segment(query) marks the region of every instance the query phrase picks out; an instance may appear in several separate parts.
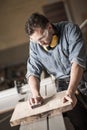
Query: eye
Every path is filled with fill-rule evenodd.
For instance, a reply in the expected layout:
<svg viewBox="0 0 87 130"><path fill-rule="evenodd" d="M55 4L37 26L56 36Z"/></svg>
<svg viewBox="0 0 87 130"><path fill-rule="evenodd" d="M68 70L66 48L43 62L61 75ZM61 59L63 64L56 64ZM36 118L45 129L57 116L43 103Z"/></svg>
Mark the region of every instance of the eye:
<svg viewBox="0 0 87 130"><path fill-rule="evenodd" d="M44 45L44 41L40 40L39 43L40 45Z"/></svg>
<svg viewBox="0 0 87 130"><path fill-rule="evenodd" d="M43 40L39 40L40 43L43 43Z"/></svg>
<svg viewBox="0 0 87 130"><path fill-rule="evenodd" d="M44 39L45 37L45 35L41 35L43 36L37 40L40 41Z"/></svg>

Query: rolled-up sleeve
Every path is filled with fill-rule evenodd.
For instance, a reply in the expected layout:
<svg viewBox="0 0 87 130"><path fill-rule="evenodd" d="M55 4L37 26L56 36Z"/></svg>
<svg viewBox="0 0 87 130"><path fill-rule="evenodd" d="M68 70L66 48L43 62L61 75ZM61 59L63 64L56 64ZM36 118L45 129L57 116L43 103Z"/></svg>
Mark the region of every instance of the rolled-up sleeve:
<svg viewBox="0 0 87 130"><path fill-rule="evenodd" d="M35 47L34 48L33 43L30 43L30 53L29 57L27 61L27 70L26 77L28 80L29 76L33 75L38 78L40 79L40 77L43 67L41 63L38 58Z"/></svg>
<svg viewBox="0 0 87 130"><path fill-rule="evenodd" d="M68 29L69 46L69 59L71 63L75 62L84 68L86 67L86 48L84 40L82 36L82 34L80 28L79 29L78 25L76 25L70 24L69 28Z"/></svg>

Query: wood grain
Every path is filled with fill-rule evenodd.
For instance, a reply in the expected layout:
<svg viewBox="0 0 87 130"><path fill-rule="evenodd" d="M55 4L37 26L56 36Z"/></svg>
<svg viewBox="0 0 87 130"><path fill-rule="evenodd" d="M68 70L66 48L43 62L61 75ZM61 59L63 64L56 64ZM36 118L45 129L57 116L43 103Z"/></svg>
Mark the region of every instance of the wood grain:
<svg viewBox="0 0 87 130"><path fill-rule="evenodd" d="M65 94L66 91L61 91L63 92L60 92L52 96L48 97L45 98L44 101L43 105L39 107L34 109L30 108L29 103L29 101L22 102L17 104L17 106L16 106L11 118L10 122L11 126L13 126L21 124L21 123L24 124L27 122L29 123L34 122L41 119L42 118L49 116L56 115L56 114L64 112L72 109L72 105L71 102L67 101L69 102L63 103L63 98Z"/></svg>

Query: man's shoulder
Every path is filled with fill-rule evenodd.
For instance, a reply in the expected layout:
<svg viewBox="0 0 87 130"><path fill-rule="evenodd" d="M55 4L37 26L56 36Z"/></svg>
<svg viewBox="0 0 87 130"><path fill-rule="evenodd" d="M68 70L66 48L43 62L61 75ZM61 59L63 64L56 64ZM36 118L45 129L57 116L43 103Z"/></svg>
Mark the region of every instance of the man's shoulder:
<svg viewBox="0 0 87 130"><path fill-rule="evenodd" d="M30 41L29 44L29 49L32 51L36 51L37 45L35 42Z"/></svg>
<svg viewBox="0 0 87 130"><path fill-rule="evenodd" d="M33 52L37 53L38 51L41 47L40 45L34 42L30 42L29 45L29 49Z"/></svg>
<svg viewBox="0 0 87 130"><path fill-rule="evenodd" d="M71 27L72 27L76 26L76 24L72 22L66 21L60 21L62 22L54 23L53 22L54 26L62 28Z"/></svg>
<svg viewBox="0 0 87 130"><path fill-rule="evenodd" d="M79 29L79 26L76 24L72 22L66 21L60 21L62 22L54 23L54 27L55 25L57 29L65 32L67 31L68 34L70 31L75 31Z"/></svg>

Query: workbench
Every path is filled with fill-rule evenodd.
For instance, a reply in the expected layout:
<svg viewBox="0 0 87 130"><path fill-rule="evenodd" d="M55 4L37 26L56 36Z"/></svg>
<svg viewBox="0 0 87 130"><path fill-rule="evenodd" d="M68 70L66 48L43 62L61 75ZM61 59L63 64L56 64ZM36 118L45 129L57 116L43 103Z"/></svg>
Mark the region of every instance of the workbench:
<svg viewBox="0 0 87 130"><path fill-rule="evenodd" d="M61 113L57 115L52 117L47 117L43 119L30 124L27 124L29 123L22 125L24 124L21 124L20 129L21 130L66 130L64 120L62 114Z"/></svg>
<svg viewBox="0 0 87 130"><path fill-rule="evenodd" d="M41 83L41 90L42 96L45 96L45 100L44 98L45 103L41 106L37 108L33 109L35 110L29 109L28 102L28 100L24 102L22 102L18 104L17 105L13 114L10 121L11 126L21 125L20 126L20 130L66 130L66 129L62 113L63 112L67 111L72 109L72 104L70 102L64 103L66 104L62 103L62 100L65 93L65 91L57 93L56 94L55 82L56 81L54 81L50 78L46 79Z"/></svg>

